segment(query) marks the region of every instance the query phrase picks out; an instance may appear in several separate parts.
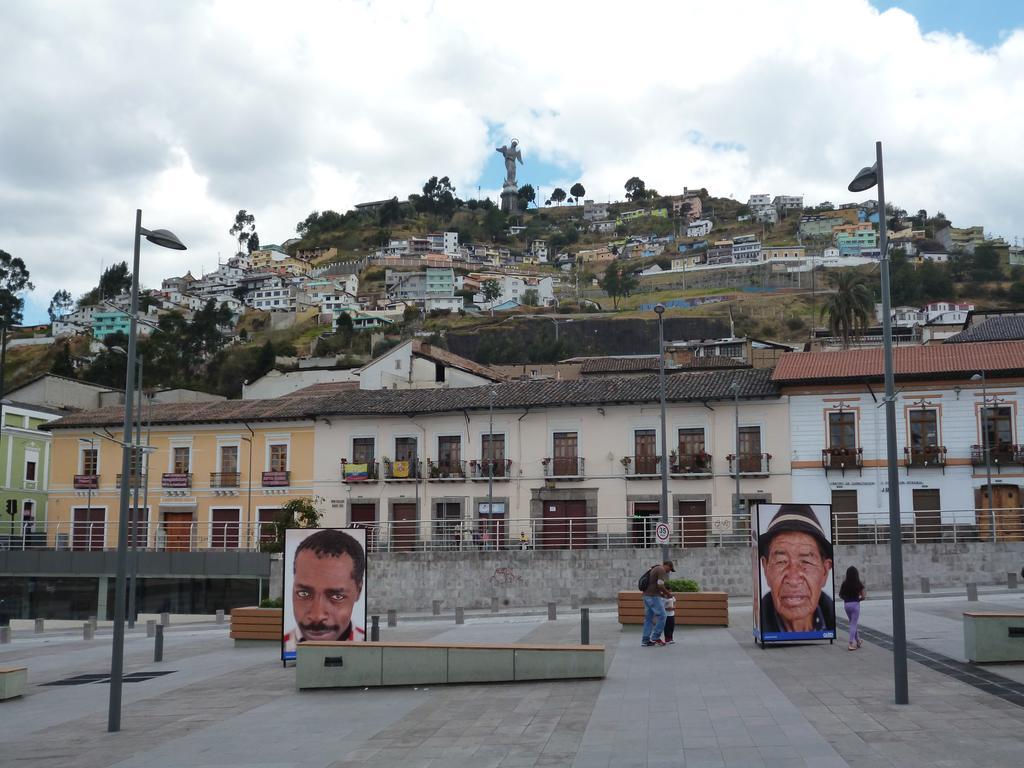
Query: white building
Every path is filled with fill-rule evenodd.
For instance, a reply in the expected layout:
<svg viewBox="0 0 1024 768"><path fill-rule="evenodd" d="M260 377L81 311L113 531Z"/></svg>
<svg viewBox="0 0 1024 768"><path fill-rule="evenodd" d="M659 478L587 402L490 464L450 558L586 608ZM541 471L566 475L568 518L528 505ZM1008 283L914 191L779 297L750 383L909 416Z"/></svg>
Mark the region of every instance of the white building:
<svg viewBox="0 0 1024 768"><path fill-rule="evenodd" d="M63 316L52 324L52 335L56 337L79 334L91 330L93 323L93 314L98 311L103 311L103 308L95 305L78 307L72 312Z"/></svg>
<svg viewBox="0 0 1024 768"><path fill-rule="evenodd" d="M542 263L546 263L548 259L548 245L546 240L538 240L531 241L531 254L535 257Z"/></svg>
<svg viewBox="0 0 1024 768"><path fill-rule="evenodd" d="M480 386L505 380L505 376L490 368L479 364L435 346L413 339L402 343L376 358L357 371L360 389L420 389L453 388Z"/></svg>
<svg viewBox="0 0 1024 768"><path fill-rule="evenodd" d="M608 204L596 202L592 200L584 200L584 209L583 214L584 220L590 222L608 219Z"/></svg>
<svg viewBox="0 0 1024 768"><path fill-rule="evenodd" d="M934 302L926 305L922 310L925 316L925 322L929 323L954 324L962 325L967 319L969 313L976 308L973 304L952 302Z"/></svg>
<svg viewBox="0 0 1024 768"><path fill-rule="evenodd" d="M751 194L748 199L747 206L752 209L758 208L771 207L771 196L768 194Z"/></svg>
<svg viewBox="0 0 1024 768"><path fill-rule="evenodd" d="M706 219L698 219L689 224L686 231L687 237L703 237L707 235L712 231L713 225L711 221Z"/></svg>
<svg viewBox="0 0 1024 768"><path fill-rule="evenodd" d="M531 290L536 292L538 306L550 306L555 303L553 279L549 277L522 276L499 274L475 274L471 276L481 285L490 280L497 282L501 288L501 292L494 302L495 306L510 301L514 301L521 304L525 303L526 292ZM486 301L484 295L481 291L474 296L474 303L484 309L489 309L491 304Z"/></svg>
<svg viewBox="0 0 1024 768"><path fill-rule="evenodd" d="M791 211L795 211L799 212L803 210L803 196L779 195L774 198L772 203L773 207L777 210L780 216L782 216Z"/></svg>
<svg viewBox="0 0 1024 768"><path fill-rule="evenodd" d="M1019 378L1024 366L1024 342L895 347L894 361L897 383L897 452L900 459L900 503L905 534L911 541L953 541L955 525L962 540L973 536L988 540L992 532L987 506L984 444L989 442L994 462L992 496L993 507L1019 517L1024 455L1017 446L1024 440L1024 391ZM790 353L783 356L772 377L789 401L793 489L799 489L799 502L831 503L841 542L871 541L889 526L885 410L877 406L883 383L883 349L876 348L833 352ZM971 376L986 370L989 401L984 403L982 384Z"/></svg>
<svg viewBox="0 0 1024 768"><path fill-rule="evenodd" d="M733 263L755 263L761 261L761 244L755 235L744 235L733 238L732 251Z"/></svg>

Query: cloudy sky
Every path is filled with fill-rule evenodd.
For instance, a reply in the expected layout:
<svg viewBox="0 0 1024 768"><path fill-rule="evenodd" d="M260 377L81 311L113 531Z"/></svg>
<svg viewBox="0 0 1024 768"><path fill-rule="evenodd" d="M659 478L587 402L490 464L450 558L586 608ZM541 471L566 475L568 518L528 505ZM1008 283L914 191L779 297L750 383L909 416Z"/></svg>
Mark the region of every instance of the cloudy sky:
<svg viewBox="0 0 1024 768"><path fill-rule="evenodd" d="M636 174L663 193L705 186L715 195L804 194L808 202L845 201L851 173L873 160L874 140L886 143L887 198L910 210L942 211L958 225L978 224L1011 240L1024 235L1020 196L1024 167L1024 5L1011 0L869 2L865 0L775 0L769 2L394 2L62 2L6 0L0 4L0 46L5 53L0 124L0 248L27 261L37 289L27 300L26 322L42 320L53 292L64 287L79 295L94 285L102 266L131 257L134 209L143 208L145 226L171 228L190 248L183 254L143 244L142 283L153 287L165 276L211 268L234 251L228 230L239 207L254 213L262 243L282 242L312 209L347 210L353 203L415 192L430 175L449 175L462 197L497 193L503 170L494 148L513 136L520 140L526 162L519 177L540 187L542 195L579 180L596 200L621 199L625 179Z"/></svg>

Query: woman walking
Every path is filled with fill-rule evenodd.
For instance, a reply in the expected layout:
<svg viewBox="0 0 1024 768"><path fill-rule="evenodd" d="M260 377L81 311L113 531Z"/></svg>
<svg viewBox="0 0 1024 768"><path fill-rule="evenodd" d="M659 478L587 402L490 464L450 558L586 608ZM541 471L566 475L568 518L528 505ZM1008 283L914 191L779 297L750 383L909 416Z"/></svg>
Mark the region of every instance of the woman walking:
<svg viewBox="0 0 1024 768"><path fill-rule="evenodd" d="M839 595L844 602L844 606L849 622L849 638L848 651L854 651L861 647L862 643L858 635L858 625L860 610L860 604L866 597L865 588L859 576L858 568L851 566L847 570L846 576L840 588Z"/></svg>

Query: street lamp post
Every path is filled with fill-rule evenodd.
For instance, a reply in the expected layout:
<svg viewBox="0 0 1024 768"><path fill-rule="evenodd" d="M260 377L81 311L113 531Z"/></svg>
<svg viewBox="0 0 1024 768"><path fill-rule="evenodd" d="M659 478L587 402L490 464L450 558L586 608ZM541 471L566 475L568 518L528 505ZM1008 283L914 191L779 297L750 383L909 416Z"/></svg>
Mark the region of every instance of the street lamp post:
<svg viewBox="0 0 1024 768"><path fill-rule="evenodd" d="M734 398L734 431L735 453L735 471L734 475L735 483L735 507L734 518L738 523L743 516L744 508L743 501L741 497L740 476L741 465L740 440L739 399L740 386L738 381L734 379L730 384L730 388L733 392Z"/></svg>
<svg viewBox="0 0 1024 768"><path fill-rule="evenodd" d="M877 185L880 241L880 266L883 327L885 401L891 569L895 703L909 704L904 592L901 517L897 457L895 397L888 246L882 146L879 140L876 144L876 161L873 166L863 168L848 186L850 192L863 192Z"/></svg>
<svg viewBox="0 0 1024 768"><path fill-rule="evenodd" d="M659 392L660 408L661 444L661 497L660 501L661 521L665 526L669 524L668 503L668 479L669 473L667 443L666 408L666 393L664 328L663 319L665 308L664 304L658 303L654 309L658 317L658 332L659 344L658 348L659 368ZM667 543L662 545L662 560L666 562L669 558L669 547Z"/></svg>
<svg viewBox="0 0 1024 768"><path fill-rule="evenodd" d="M174 250L185 250L185 246L174 234L166 230L147 230L142 227L142 210L137 209L134 236L127 366L126 375L122 449L122 476L125 480L120 487L118 538L113 635L108 716L108 732L120 731L124 656L124 641L126 597L127 549L128 542L126 520L129 506L131 485L128 481L132 451L133 401L135 380L138 300L141 237L145 237L154 244Z"/></svg>
<svg viewBox="0 0 1024 768"><path fill-rule="evenodd" d="M488 515L492 526L495 518L495 513L493 507L493 488L494 466L493 422L494 402L496 395L496 390L492 387L489 393L489 422L488 445ZM495 547L496 549L500 547L500 542L498 539L499 532L494 525Z"/></svg>
<svg viewBox="0 0 1024 768"><path fill-rule="evenodd" d="M145 484L148 491L148 456L143 465L143 456L139 448L142 444L142 403L143 357L138 355L137 360L138 379L137 386L137 412L135 422L135 442L136 448L135 459L137 474L134 485L133 505L129 515L131 540L129 544L130 554L130 568L128 594L128 629L133 629L136 622L136 584L138 565L138 532L140 513L139 503L141 485Z"/></svg>
<svg viewBox="0 0 1024 768"><path fill-rule="evenodd" d="M991 537L993 542L997 540L996 529L996 523L992 497L991 454L991 444L989 440L987 426L985 422L985 411L989 406L989 398L987 394L987 385L985 373L983 371L972 376L971 381L981 381L983 400L981 426L986 472L986 486L987 506L991 527ZM993 399L993 408L995 405L995 399Z"/></svg>

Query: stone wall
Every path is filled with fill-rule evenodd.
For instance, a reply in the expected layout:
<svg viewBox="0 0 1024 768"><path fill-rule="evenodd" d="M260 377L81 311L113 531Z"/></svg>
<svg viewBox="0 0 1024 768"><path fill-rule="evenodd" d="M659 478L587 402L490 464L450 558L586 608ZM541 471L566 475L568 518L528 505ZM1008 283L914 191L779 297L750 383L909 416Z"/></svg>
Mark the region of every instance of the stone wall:
<svg viewBox="0 0 1024 768"><path fill-rule="evenodd" d="M574 594L584 601L610 602L620 590L635 588L638 577L659 558L657 550L612 549L608 550L559 550L480 552L379 553L370 556L368 580L369 611L377 614L393 608L402 611L429 611L432 600L440 599L447 610L458 607L489 607L491 596L498 596L504 606L539 606L551 600L566 604ZM1005 543L913 544L904 546L905 583L911 591L918 591L921 577L928 576L933 588L960 586L972 581L981 584L1005 584L1008 571L1020 572L1024 562L1024 542ZM672 550L678 577L693 578L705 591L725 591L738 597L751 595L751 557L746 547ZM889 591L889 550L885 545L865 544L836 547L837 584L848 565L857 565L869 590Z"/></svg>

